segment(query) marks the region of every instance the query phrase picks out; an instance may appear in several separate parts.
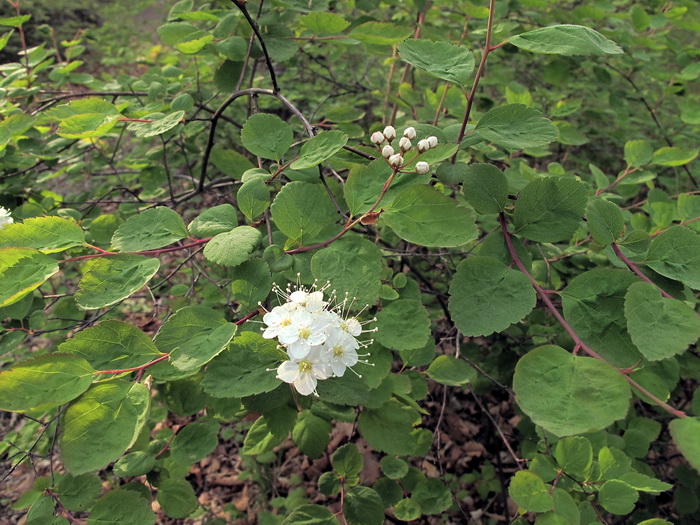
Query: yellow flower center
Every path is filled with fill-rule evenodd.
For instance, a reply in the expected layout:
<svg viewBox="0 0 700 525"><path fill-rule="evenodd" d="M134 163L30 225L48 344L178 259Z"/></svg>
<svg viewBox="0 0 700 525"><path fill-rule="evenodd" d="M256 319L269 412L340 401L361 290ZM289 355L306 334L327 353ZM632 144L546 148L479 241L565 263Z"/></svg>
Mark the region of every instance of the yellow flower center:
<svg viewBox="0 0 700 525"><path fill-rule="evenodd" d="M304 339L306 339L310 337L311 333L311 331L306 327L304 327L299 329L299 338Z"/></svg>
<svg viewBox="0 0 700 525"><path fill-rule="evenodd" d="M312 368L312 363L307 360L303 360L299 362L299 369L300 373L303 373L310 372Z"/></svg>
<svg viewBox="0 0 700 525"><path fill-rule="evenodd" d="M344 353L343 347L341 345L337 345L333 348L333 352L335 357L339 357L343 355Z"/></svg>

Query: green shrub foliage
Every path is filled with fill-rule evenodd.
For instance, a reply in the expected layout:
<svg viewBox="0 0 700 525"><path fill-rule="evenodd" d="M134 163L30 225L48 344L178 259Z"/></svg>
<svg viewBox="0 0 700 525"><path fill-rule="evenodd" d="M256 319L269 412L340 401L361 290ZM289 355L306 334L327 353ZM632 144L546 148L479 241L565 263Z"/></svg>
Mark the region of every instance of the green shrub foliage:
<svg viewBox="0 0 700 525"><path fill-rule="evenodd" d="M17 501L4 500L31 523L149 524L161 518L216 518L191 484L190 469L223 445L239 451L244 479L260 486L254 508L260 523L379 524L385 521L485 519L490 494L507 519L543 523L607 523L629 514L628 523L662 523L697 512L700 458L697 400L700 268L698 40L700 9L696 2L397 1L178 1L151 35L136 36L127 22L147 1L128 8L96 7L93 17L104 25L58 38L46 10L15 0L1 18L0 48L13 57L0 71L0 408L11 427L0 443L6 479L41 455L53 466ZM472 404L500 452L460 478L442 466L443 410L452 401ZM263 472L293 447L322 466L313 491L302 489L305 472L294 473L288 493L272 498ZM510 399L510 425L489 413L489 402ZM225 520L242 517L231 505ZM485 508L469 508L477 494Z"/></svg>

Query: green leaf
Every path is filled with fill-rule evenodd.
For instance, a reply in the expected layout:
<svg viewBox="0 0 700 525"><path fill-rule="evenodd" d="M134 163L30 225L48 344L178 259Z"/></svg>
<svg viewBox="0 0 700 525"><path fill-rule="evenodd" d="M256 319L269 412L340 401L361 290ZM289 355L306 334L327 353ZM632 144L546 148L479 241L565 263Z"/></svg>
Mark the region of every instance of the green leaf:
<svg viewBox="0 0 700 525"><path fill-rule="evenodd" d="M697 157L700 150L696 149L686 149L678 147L662 147L654 152L652 162L652 164L666 166L680 166L689 163Z"/></svg>
<svg viewBox="0 0 700 525"><path fill-rule="evenodd" d="M254 178L246 181L237 192L237 199L238 205L242 213L251 221L263 213L270 205L270 197L271 189L267 186L262 178Z"/></svg>
<svg viewBox="0 0 700 525"><path fill-rule="evenodd" d="M700 441L697 439L700 434L700 418L681 418L672 420L669 425L672 438L688 462L698 471L700 471Z"/></svg>
<svg viewBox="0 0 700 525"><path fill-rule="evenodd" d="M518 270L509 268L501 262L491 257L471 256L461 262L458 266L450 287L449 310L457 327L467 336L487 335L504 330L509 326L521 320L532 310L536 301L536 294L528 278Z"/></svg>
<svg viewBox="0 0 700 525"><path fill-rule="evenodd" d="M56 133L60 136L67 138L76 139L96 138L108 133L116 124L121 115L118 109L111 103L95 97L91 97L72 101L68 104L61 105L47 112L47 116L60 120L59 128Z"/></svg>
<svg viewBox="0 0 700 525"><path fill-rule="evenodd" d="M579 55L592 55L623 54L623 50L614 42L608 39L596 31L587 27L575 25L564 24L550 26L526 32L508 39L509 43L527 51L546 54L556 54L568 56Z"/></svg>
<svg viewBox="0 0 700 525"><path fill-rule="evenodd" d="M467 208L459 206L455 200L448 197L433 188L422 185L407 188L397 195L391 204L387 207L381 217L399 237L415 244L432 247L453 247L463 245L477 237L477 230L470 212ZM447 224L460 225L457 227L448 227Z"/></svg>
<svg viewBox="0 0 700 525"><path fill-rule="evenodd" d="M426 344L430 336L430 322L427 311L419 301L407 299L400 299L390 303L377 314L377 332L375 338L382 346L396 350L405 350L421 348Z"/></svg>
<svg viewBox="0 0 700 525"><path fill-rule="evenodd" d="M672 489L673 485L661 481L647 475L632 471L620 475L620 480L626 483L636 490L651 493L658 493Z"/></svg>
<svg viewBox="0 0 700 525"><path fill-rule="evenodd" d="M634 510L635 504L639 498L638 492L625 482L618 480L609 480L604 483L598 494L598 500L600 504L604 509L613 514L620 515L628 514Z"/></svg>
<svg viewBox="0 0 700 525"><path fill-rule="evenodd" d="M403 521L410 521L417 520L422 514L420 504L409 498L405 498L396 503L393 508L396 518Z"/></svg>
<svg viewBox="0 0 700 525"><path fill-rule="evenodd" d="M519 507L529 512L545 512L553 509L554 503L552 495L549 492L548 486L535 474L529 471L518 471L511 480L508 490L510 496Z"/></svg>
<svg viewBox="0 0 700 525"><path fill-rule="evenodd" d="M202 381L202 387L209 395L219 398L244 397L271 391L281 384L281 380L277 379L274 371L268 371L269 368L276 368L285 357L283 353L277 349L276 341L264 339L258 334L251 332L243 332L240 336L236 337L227 350L218 355L208 366Z"/></svg>
<svg viewBox="0 0 700 525"><path fill-rule="evenodd" d="M170 478L161 482L158 487L157 496L157 500L165 514L171 518L186 518L196 510L199 506L198 500L193 488L189 482L183 479L175 478Z"/></svg>
<svg viewBox="0 0 700 525"><path fill-rule="evenodd" d="M316 390L322 400L327 403L332 403L337 405L352 406L363 405L368 402L369 394L369 388L366 381L351 373L347 373L340 377L332 377L323 381L319 382Z"/></svg>
<svg viewBox="0 0 700 525"><path fill-rule="evenodd" d="M87 361L79 357L70 355L55 353L41 356L14 365L0 373L0 409L10 411L27 411L37 408L47 408L66 403L78 397L89 388L94 378L94 370Z"/></svg>
<svg viewBox="0 0 700 525"><path fill-rule="evenodd" d="M494 165L481 163L476 163L467 166L464 181L463 187L465 198L478 213L483 214L488 214L499 213L503 211L507 202L509 189L508 183L505 174Z"/></svg>
<svg viewBox="0 0 700 525"><path fill-rule="evenodd" d="M586 189L584 184L572 178L559 178L543 177L528 183L519 194L516 204L513 218L517 233L528 239L540 242L555 242L568 240L578 228L585 211L587 202Z"/></svg>
<svg viewBox="0 0 700 525"><path fill-rule="evenodd" d="M305 240L316 235L325 227L336 221L337 214L332 202L322 185L298 181L288 183L280 190L271 206L272 219L281 232L291 239L299 241L303 244Z"/></svg>
<svg viewBox="0 0 700 525"><path fill-rule="evenodd" d="M408 463L402 459L390 456L386 456L380 460L380 466L383 473L390 479L394 480L403 478L408 473L409 467Z"/></svg>
<svg viewBox="0 0 700 525"><path fill-rule="evenodd" d="M327 471L320 475L318 479L318 483L319 491L323 494L327 496L332 496L336 495L340 492L341 488L341 479L336 473L331 471Z"/></svg>
<svg viewBox="0 0 700 525"><path fill-rule="evenodd" d="M252 227L248 226L239 226L228 232L218 234L206 244L203 254L206 259L215 263L225 266L237 266L251 258L253 252L260 242L262 235L259 231Z"/></svg>
<svg viewBox="0 0 700 525"><path fill-rule="evenodd" d="M181 308L162 325L155 339L155 344L161 352L170 354L170 364L181 371L189 371L194 370L205 364L226 348L236 332L237 328L235 324L226 322L220 313L204 306L195 305Z"/></svg>
<svg viewBox="0 0 700 525"><path fill-rule="evenodd" d="M435 359L428 368L427 373L430 378L439 383L450 386L460 386L470 382L476 379L476 375L474 370L468 363L453 356L443 355Z"/></svg>
<svg viewBox="0 0 700 525"><path fill-rule="evenodd" d="M616 204L601 198L594 198L589 201L586 212L587 225L595 241L602 245L607 245L617 241L624 231L625 227L625 221L621 210Z"/></svg>
<svg viewBox="0 0 700 525"><path fill-rule="evenodd" d="M418 483L411 495L411 499L418 503L423 514L439 514L449 509L452 504L452 494L449 488L440 480L436 478L425 478Z"/></svg>
<svg viewBox="0 0 700 525"><path fill-rule="evenodd" d="M343 512L345 519L349 525L382 525L384 522L384 505L382 500L378 493L369 487L361 486L355 486L346 493L343 508Z"/></svg>
<svg viewBox="0 0 700 525"><path fill-rule="evenodd" d="M599 268L581 274L575 277L563 291L561 295L564 317L578 335L590 346L604 358L619 367L627 367L635 365L641 356L637 348L633 343L627 328L627 322L624 312L625 295L629 286L639 280L635 275L628 271L603 268Z"/></svg>
<svg viewBox="0 0 700 525"><path fill-rule="evenodd" d="M629 332L632 340L644 357L651 361L669 358L684 351L700 337L700 316L682 301L676 299L663 297L655 285L644 282L637 282L630 286L625 297L625 315Z"/></svg>
<svg viewBox="0 0 700 525"><path fill-rule="evenodd" d="M396 44L406 39L414 32L412 28L399 26L392 23L368 21L356 26L347 36L368 44L379 45L391 45Z"/></svg>
<svg viewBox="0 0 700 525"><path fill-rule="evenodd" d="M605 480L618 478L627 472L631 470L631 466L632 458L619 449L618 448L604 447L598 452L598 460L601 472L601 479Z"/></svg>
<svg viewBox="0 0 700 525"><path fill-rule="evenodd" d="M194 236L205 238L214 236L218 234L228 232L235 228L238 224L236 208L227 203L206 209L195 218L188 226L190 233Z"/></svg>
<svg viewBox="0 0 700 525"><path fill-rule="evenodd" d="M411 436L414 418L410 411L404 410L402 404L395 399L391 399L380 407L376 409L365 408L361 413L358 424L358 431L370 445L377 450L396 455L408 455L413 453L415 444Z"/></svg>
<svg viewBox="0 0 700 525"><path fill-rule="evenodd" d="M516 364L513 387L518 405L534 422L555 435L564 436L599 430L626 416L631 394L629 385L622 375L611 365L589 357L575 356L562 348L552 345L545 345L529 352Z"/></svg>
<svg viewBox="0 0 700 525"><path fill-rule="evenodd" d="M84 241L84 232L74 221L57 217L26 218L23 223L13 223L0 228L0 248L12 247L36 249L44 253L60 252L72 247L82 245Z"/></svg>
<svg viewBox="0 0 700 525"><path fill-rule="evenodd" d="M112 245L121 252L133 252L156 249L173 243L187 236L187 232L184 222L178 213L166 207L158 207L146 210L139 214L131 217L119 227L112 238Z"/></svg>
<svg viewBox="0 0 700 525"><path fill-rule="evenodd" d="M333 453L332 460L333 468L338 475L343 478L357 478L362 470L364 463L363 457L356 446L351 442L340 447Z"/></svg>
<svg viewBox="0 0 700 525"><path fill-rule="evenodd" d="M151 340L149 336L130 323L113 320L107 320L95 326L90 327L75 334L73 338L67 340L60 344L59 351L76 355L82 357L96 370L122 369L140 366L149 362L161 355Z"/></svg>
<svg viewBox="0 0 700 525"><path fill-rule="evenodd" d="M465 87L474 69L474 58L472 53L465 48L445 42L435 42L423 39L411 39L400 43L397 47L401 59L415 67L424 71L437 78Z"/></svg>
<svg viewBox="0 0 700 525"><path fill-rule="evenodd" d="M74 297L79 306L84 309L92 309L101 308L115 304L142 288L155 274L160 266L159 259L137 255L125 255L112 255L89 260L83 268L83 276L78 285L78 290Z"/></svg>
<svg viewBox="0 0 700 525"><path fill-rule="evenodd" d="M308 505L302 505L293 510L283 521L281 525L338 525L338 520L327 508L320 505L306 504Z"/></svg>
<svg viewBox="0 0 700 525"><path fill-rule="evenodd" d="M317 35L324 34L336 34L340 33L349 27L350 23L337 13L314 11L299 18L299 22L305 27Z"/></svg>
<svg viewBox="0 0 700 525"><path fill-rule="evenodd" d="M75 474L79 474L101 469L117 459L134 443L146 419L150 403L150 391L145 385L128 381L115 380L94 385L71 405L62 415L62 432L59 439L62 460L68 470Z"/></svg>
<svg viewBox="0 0 700 525"><path fill-rule="evenodd" d="M269 451L286 439L287 435L282 435L276 436L269 428L263 417L260 417L254 422L244 440L243 454L250 455L260 454Z"/></svg>
<svg viewBox="0 0 700 525"><path fill-rule="evenodd" d="M187 465L193 464L201 460L213 452L218 443L218 436L220 424L215 421L197 421L186 426L177 433L170 444L171 457L176 463Z"/></svg>
<svg viewBox="0 0 700 525"><path fill-rule="evenodd" d="M0 26L6 26L18 28L23 24L31 19L31 13L26 15L22 15L10 17L6 17L0 18Z"/></svg>
<svg viewBox="0 0 700 525"><path fill-rule="evenodd" d="M332 426L327 420L313 414L308 410L300 413L292 432L292 438L296 446L305 454L313 459L321 457L329 443Z"/></svg>
<svg viewBox="0 0 700 525"><path fill-rule="evenodd" d="M176 49L185 54L195 54L202 50L206 45L214 40L214 35L201 31L197 31L189 34L183 39L174 45Z"/></svg>
<svg viewBox="0 0 700 525"><path fill-rule="evenodd" d="M676 224L654 238L651 242L647 255L645 263L656 272L666 277L680 281L695 289L700 289L700 236L690 229Z"/></svg>
<svg viewBox="0 0 700 525"><path fill-rule="evenodd" d="M593 456L591 443L587 438L580 436L575 436L571 437L566 437L558 441L555 448L554 455L558 465L567 475L582 481L586 480L592 465Z"/></svg>
<svg viewBox="0 0 700 525"><path fill-rule="evenodd" d="M232 280L231 287L233 298L239 302L244 312L251 311L258 307L258 303L263 301L267 298L272 286L272 280L270 268L264 260L256 257L241 264L231 271L231 276Z"/></svg>
<svg viewBox="0 0 700 525"><path fill-rule="evenodd" d="M475 132L486 140L508 149L515 150L540 147L546 146L557 139L558 135L557 127L539 111L521 104L512 104L493 108L481 117L475 128Z"/></svg>
<svg viewBox="0 0 700 525"><path fill-rule="evenodd" d="M93 504L102 491L102 484L97 474L93 473L88 473L76 476L66 472L60 480L56 488L56 492L60 499L61 503L67 510L75 512L83 512L88 510Z"/></svg>
<svg viewBox="0 0 700 525"><path fill-rule="evenodd" d="M235 150L229 149L225 149L219 145L215 145L211 151L210 160L221 172L235 180L240 180L245 172L254 167L248 158Z"/></svg>
<svg viewBox="0 0 700 525"><path fill-rule="evenodd" d="M321 283L330 282L338 297L343 299L346 295L351 299L356 298L356 303L360 308L366 304L372 305L377 302L381 288L381 280L384 266L381 252L377 246L368 240L358 236L354 237L347 236L316 252L311 259L311 270L315 279Z"/></svg>
<svg viewBox="0 0 700 525"><path fill-rule="evenodd" d="M347 143L348 135L337 130L321 132L313 137L302 146L298 159L293 162L290 167L296 170L309 168L317 165L331 157L342 148Z"/></svg>
<svg viewBox="0 0 700 525"><path fill-rule="evenodd" d="M282 157L289 149L293 141L293 133L291 127L275 115L264 113L260 113L252 116L245 122L241 132L241 139L245 148L253 154L268 159L272 159L279 162Z"/></svg>
<svg viewBox="0 0 700 525"><path fill-rule="evenodd" d="M631 140L626 142L624 148L624 157L629 167L635 168L643 166L652 162L653 155L653 151L651 146L647 140L639 139L641 140Z"/></svg>
<svg viewBox="0 0 700 525"><path fill-rule="evenodd" d="M0 250L0 307L12 305L34 290L59 271L58 263L52 258L36 250L21 248L6 248Z"/></svg>
<svg viewBox="0 0 700 525"><path fill-rule="evenodd" d="M4 49L9 41L9 40L14 33L14 30L10 30L12 31L7 32L0 36L0 51Z"/></svg>
<svg viewBox="0 0 700 525"><path fill-rule="evenodd" d="M88 525L152 525L156 523L156 516L151 508L150 501L140 495L140 493L133 490L123 489L117 489L109 492L100 498L90 511L89 517L87 521Z"/></svg>
<svg viewBox="0 0 700 525"><path fill-rule="evenodd" d="M133 132L136 137L141 138L146 138L160 135L174 128L181 123L186 111L180 110L163 116L161 113L150 114L142 117L142 120L152 120L152 122L131 122L128 127L129 131Z"/></svg>
<svg viewBox="0 0 700 525"><path fill-rule="evenodd" d="M188 36L188 35L196 32L197 28L191 24L183 22L172 22L159 26L156 31L165 45L173 46Z"/></svg>
<svg viewBox="0 0 700 525"><path fill-rule="evenodd" d="M155 465L156 461L155 453L151 453L143 451L136 451L125 455L117 461L113 467L113 472L120 477L134 477L148 474L152 470Z"/></svg>

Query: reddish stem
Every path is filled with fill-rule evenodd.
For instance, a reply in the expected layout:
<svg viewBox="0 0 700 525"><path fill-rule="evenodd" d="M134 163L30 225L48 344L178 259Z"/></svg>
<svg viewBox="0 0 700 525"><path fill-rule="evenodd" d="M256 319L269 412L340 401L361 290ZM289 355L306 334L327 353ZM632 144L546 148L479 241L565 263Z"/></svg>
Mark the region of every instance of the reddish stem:
<svg viewBox="0 0 700 525"><path fill-rule="evenodd" d="M122 253L116 252L109 252L91 245L86 245L99 251L101 253L74 257L58 261L60 263L71 262L102 257L110 255L151 255L157 257L164 253L182 250L198 246L209 242L212 238L207 238L194 241L188 244L153 250L148 250L136 252L126 252Z"/></svg>
<svg viewBox="0 0 700 525"><path fill-rule="evenodd" d="M164 354L150 362L140 366L131 368L111 370L103 370L93 372L96 374L117 374L136 371L140 371L152 366L156 364L169 358L169 354Z"/></svg>
<svg viewBox="0 0 700 525"><path fill-rule="evenodd" d="M619 259L623 261L633 272L643 280L648 283L658 288L662 296L667 298L672 299L674 298L669 294L659 287L644 274L640 271L638 267L628 258L624 255L616 243L612 242L611 246L613 250Z"/></svg>

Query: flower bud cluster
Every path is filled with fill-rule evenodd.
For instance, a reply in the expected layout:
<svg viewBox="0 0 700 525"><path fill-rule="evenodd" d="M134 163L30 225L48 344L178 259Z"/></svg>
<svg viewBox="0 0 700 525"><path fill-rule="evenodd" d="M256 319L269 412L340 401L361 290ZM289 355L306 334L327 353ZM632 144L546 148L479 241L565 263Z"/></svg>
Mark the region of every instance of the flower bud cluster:
<svg viewBox="0 0 700 525"><path fill-rule="evenodd" d="M381 151L382 156L386 159L390 167L398 171L407 163L404 158L405 154L413 149L413 145L412 141L416 136L416 131L414 127L408 127L404 130L403 135L398 142L399 153L397 152L391 144L397 137L396 129L392 126L386 126L382 132L376 131L370 136L370 141L378 147ZM434 136L430 136L417 142L416 150L419 155L437 146L439 140ZM415 172L419 174L427 174L430 170L430 165L426 162L422 161L415 164Z"/></svg>
<svg viewBox="0 0 700 525"><path fill-rule="evenodd" d="M311 289L298 285L296 290L288 288L284 291L278 287L274 287L279 297L285 299L284 303L268 312L263 316L263 322L267 327L262 334L267 340L276 338L289 357L289 361L284 361L277 369L277 378L293 385L300 394L305 395L316 393L317 382L331 377L342 377L347 369L360 362L358 349L367 347L373 341L361 342L356 338L364 332L372 332L377 330L364 330L363 325L374 320L363 323L354 317L348 317L344 311L346 300L331 308L329 301L324 300L324 288L319 290Z"/></svg>
<svg viewBox="0 0 700 525"><path fill-rule="evenodd" d="M5 207L0 207L0 228L8 224L12 224L14 222L13 219L10 214L10 211L4 208Z"/></svg>

